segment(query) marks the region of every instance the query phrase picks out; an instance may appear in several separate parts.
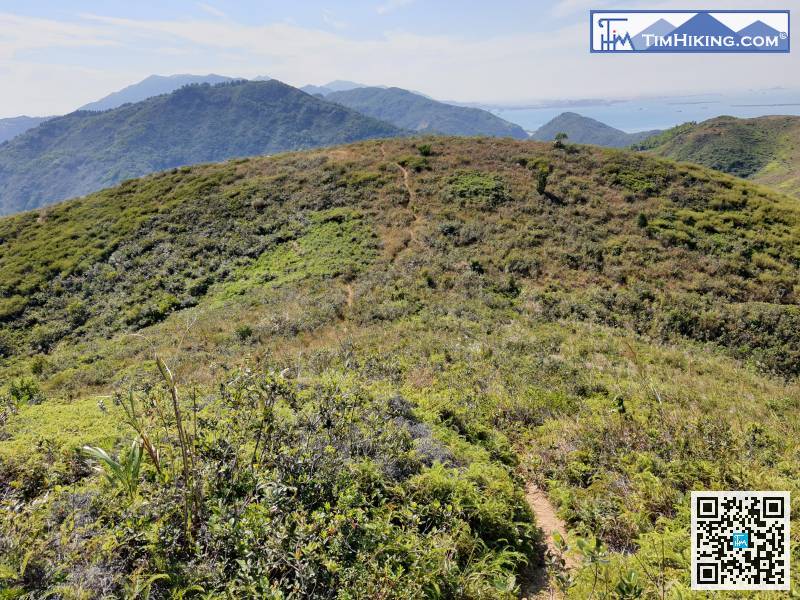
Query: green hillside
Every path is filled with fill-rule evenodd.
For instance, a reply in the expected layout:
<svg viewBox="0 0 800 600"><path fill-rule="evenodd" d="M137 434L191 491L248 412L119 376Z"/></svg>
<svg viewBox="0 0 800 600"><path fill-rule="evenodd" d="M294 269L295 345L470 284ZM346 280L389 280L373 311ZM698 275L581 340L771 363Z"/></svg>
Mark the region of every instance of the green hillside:
<svg viewBox="0 0 800 600"><path fill-rule="evenodd" d="M399 135L398 129L345 108L310 96L275 80L264 82L237 82L215 86L197 85L104 112L80 111L52 119L0 147L0 214L27 210L91 192L131 178L177 166L342 143L368 138Z"/></svg>
<svg viewBox="0 0 800 600"><path fill-rule="evenodd" d="M635 149L650 151L660 156L696 163L773 187L787 194L800 197L800 116L769 116L747 119L724 116L697 123L689 123L675 127L640 143Z"/></svg>
<svg viewBox="0 0 800 600"><path fill-rule="evenodd" d="M342 105L374 118L391 123L400 128L421 133L434 133L450 135L510 137L518 139L527 139L527 133L519 126L504 120L483 109L456 106L433 100L424 96L400 88L360 87L341 91L336 91L325 94L325 99Z"/></svg>
<svg viewBox="0 0 800 600"><path fill-rule="evenodd" d="M693 597L689 589L689 491L700 489L787 489L800 499L800 390L796 381L800 362L800 208L794 199L714 171L624 151L485 138L396 139L175 169L78 199L0 220L0 396L0 585L6 597L61 597L496 598L565 591L568 597ZM579 565L564 578L543 566L542 535L524 495L526 484L544 489L569 527L569 552Z"/></svg>
<svg viewBox="0 0 800 600"><path fill-rule="evenodd" d="M659 132L654 131L627 133L596 120L573 112L564 112L543 125L530 136L534 139L541 141L552 141L558 133L566 133L570 141L577 143L623 148L641 141Z"/></svg>

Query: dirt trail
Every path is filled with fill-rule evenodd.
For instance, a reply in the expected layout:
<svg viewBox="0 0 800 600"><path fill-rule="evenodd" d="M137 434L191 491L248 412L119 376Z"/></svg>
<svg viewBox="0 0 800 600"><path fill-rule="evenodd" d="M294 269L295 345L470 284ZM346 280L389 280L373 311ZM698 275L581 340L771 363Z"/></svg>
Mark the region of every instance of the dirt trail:
<svg viewBox="0 0 800 600"><path fill-rule="evenodd" d="M403 179L403 185L409 197L408 207L414 218L414 221L408 229L409 235L409 243L418 241L417 234L417 230L421 224L422 220L416 209L417 196L412 186L411 176L409 171L397 161L392 163L401 171ZM382 143L380 148L383 158L387 160L387 153Z"/></svg>
<svg viewBox="0 0 800 600"><path fill-rule="evenodd" d="M416 232L421 223L421 218L416 209L416 194L411 186L410 175L408 170L398 163L395 163L398 168L402 171L403 177L403 184L409 196L409 209L412 213L414 220L412 224L408 229L410 237L409 242L417 242L418 240Z"/></svg>
<svg viewBox="0 0 800 600"><path fill-rule="evenodd" d="M354 290L352 284L346 284L346 291L347 292L346 299L346 303L348 308L352 308L354 299Z"/></svg>
<svg viewBox="0 0 800 600"><path fill-rule="evenodd" d="M555 547L553 537L553 532L557 532L562 538L566 539L567 535L566 523L558 517L556 510L547 497L544 491L531 482L526 489L526 500L536 516L536 522L539 528L543 531L548 550L555 552ZM567 568L577 567L577 563L573 557L570 556L566 557Z"/></svg>
<svg viewBox="0 0 800 600"><path fill-rule="evenodd" d="M408 170L399 163L394 164L402 171L403 177L404 186L406 190L409 195L409 206L412 207L416 201L416 197L415 193L411 187L410 182L410 175Z"/></svg>
<svg viewBox="0 0 800 600"><path fill-rule="evenodd" d="M555 553L556 549L552 533L556 532L566 539L567 533L566 523L558 517L556 510L547 497L544 491L531 482L526 489L526 500L534 513L537 525L543 532L546 545L548 551ZM546 569L542 566L531 570L522 585L522 599L538 600L552 597L548 585ZM577 560L571 555L565 557L566 568L570 570L578 566Z"/></svg>

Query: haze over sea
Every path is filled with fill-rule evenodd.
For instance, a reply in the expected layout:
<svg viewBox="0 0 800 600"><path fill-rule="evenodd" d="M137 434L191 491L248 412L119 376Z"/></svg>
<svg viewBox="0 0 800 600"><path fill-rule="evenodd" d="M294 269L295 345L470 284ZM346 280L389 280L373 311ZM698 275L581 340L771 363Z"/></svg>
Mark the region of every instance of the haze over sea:
<svg viewBox="0 0 800 600"><path fill-rule="evenodd" d="M800 115L800 90L775 88L743 92L661 97L639 98L623 100L590 100L545 102L513 106L486 106L495 114L507 120L518 124L527 130L533 131L559 114L569 111L593 118L616 128L629 132L668 128L689 121L701 121L721 115L749 118L771 114Z"/></svg>

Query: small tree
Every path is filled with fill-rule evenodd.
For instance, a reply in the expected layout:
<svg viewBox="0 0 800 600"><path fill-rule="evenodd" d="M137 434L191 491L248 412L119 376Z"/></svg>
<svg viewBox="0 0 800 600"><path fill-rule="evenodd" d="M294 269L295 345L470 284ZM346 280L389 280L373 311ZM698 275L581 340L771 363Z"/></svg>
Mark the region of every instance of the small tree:
<svg viewBox="0 0 800 600"><path fill-rule="evenodd" d="M536 170L536 177L537 183L536 187L537 191L540 195L544 195L546 190L549 175L553 169L549 163L543 161L537 163Z"/></svg>
<svg viewBox="0 0 800 600"><path fill-rule="evenodd" d="M554 148L561 149L565 147L565 142L568 138L567 133L563 132L559 132L555 135L553 144Z"/></svg>
<svg viewBox="0 0 800 600"><path fill-rule="evenodd" d="M431 145L429 144L422 144L418 146L417 147L420 155L424 157L428 157L432 155L433 154Z"/></svg>

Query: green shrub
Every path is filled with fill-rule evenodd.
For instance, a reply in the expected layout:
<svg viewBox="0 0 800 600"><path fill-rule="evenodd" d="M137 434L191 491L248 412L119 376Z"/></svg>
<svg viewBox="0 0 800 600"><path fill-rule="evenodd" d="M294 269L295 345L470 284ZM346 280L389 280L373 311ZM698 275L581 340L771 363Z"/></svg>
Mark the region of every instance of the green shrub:
<svg viewBox="0 0 800 600"><path fill-rule="evenodd" d="M83 301L76 299L69 303L67 307L67 314L73 326L78 326L86 322L89 316L89 312L88 309Z"/></svg>
<svg viewBox="0 0 800 600"><path fill-rule="evenodd" d="M13 405L19 407L30 404L37 404L43 401L44 397L36 381L29 378L24 378L11 381L8 386L8 395Z"/></svg>
<svg viewBox="0 0 800 600"><path fill-rule="evenodd" d="M548 165L540 164L536 172L536 179L537 183L536 187L537 191L540 195L545 195L548 179L551 172L551 167Z"/></svg>
<svg viewBox="0 0 800 600"><path fill-rule="evenodd" d="M381 177L380 173L372 171L355 171L348 174L346 180L347 185L354 187L358 187L367 186L372 183L379 181Z"/></svg>
<svg viewBox="0 0 800 600"><path fill-rule="evenodd" d="M60 573L78 572L83 564L82 550L93 548L93 565L114 564L113 575L104 583L109 590L120 590L142 576L160 596L192 586L211 594L311 596L320 589L345 589L378 594L387 589L386 568L391 565L401 597L423 597L435 589L454 597L469 588L471 598L516 598L515 574L540 541L524 498L506 466L480 458L480 451L456 468L429 461L422 444L443 446L417 418L412 404L397 395L379 399L340 376L330 375L300 387L277 377L238 373L220 387L217 397L205 399L202 412L171 383L164 387L145 386L131 401L127 419L139 436L128 449L115 455L98 447L84 447L84 454L99 464L110 485L94 491L96 502L71 505L75 520L44 536L70 536L76 552L56 557L39 545L8 559L40 562L46 568L59 564ZM99 529L83 529L79 538L74 524L96 509L102 511L109 538L128 539L137 523L148 529L134 548L116 543L97 545ZM191 500L198 505L186 528L185 464L189 469L189 480L203 482ZM45 568L36 585L39 590L53 589L64 581ZM149 579L142 573L165 573L168 577ZM54 512L65 494L53 494ZM121 503L116 495L120 487L129 498ZM183 414L184 425L170 417ZM190 458L181 458L183 442ZM164 365L167 382L174 381Z"/></svg>
<svg viewBox="0 0 800 600"><path fill-rule="evenodd" d="M424 155L422 156L406 156L399 159L398 162L401 166L408 168L416 172L421 172L430 169L430 165L427 157Z"/></svg>
<svg viewBox="0 0 800 600"><path fill-rule="evenodd" d="M475 171L458 171L448 180L448 193L452 197L471 207L482 209L491 209L510 199L510 194L503 180L498 175Z"/></svg>
<svg viewBox="0 0 800 600"><path fill-rule="evenodd" d="M245 341L251 338L253 334L253 329L248 325L239 325L235 330L235 334L237 338L241 341Z"/></svg>

